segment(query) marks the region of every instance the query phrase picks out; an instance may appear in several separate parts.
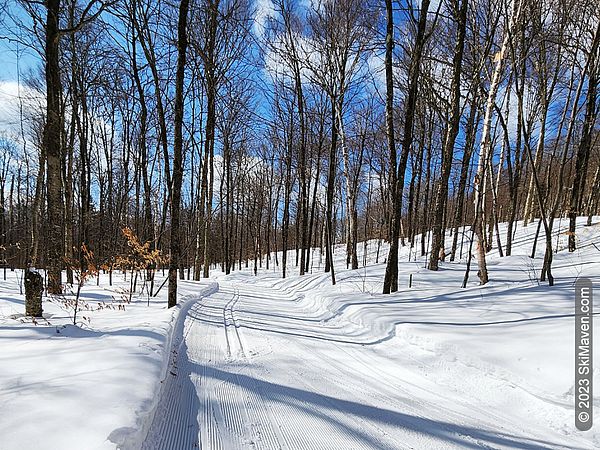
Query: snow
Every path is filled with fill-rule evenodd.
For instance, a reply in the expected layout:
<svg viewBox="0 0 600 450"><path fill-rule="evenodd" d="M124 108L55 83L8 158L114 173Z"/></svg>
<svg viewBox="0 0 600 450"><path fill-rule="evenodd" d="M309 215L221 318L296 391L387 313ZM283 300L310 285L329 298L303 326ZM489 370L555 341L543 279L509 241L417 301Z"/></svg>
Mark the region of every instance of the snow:
<svg viewBox="0 0 600 450"><path fill-rule="evenodd" d="M147 306L143 295L121 309L105 309L81 313L91 320L76 327L68 324L71 318L55 303L44 302L48 323L21 323L24 307L15 272L0 284L0 449L168 449L201 448L248 449L553 448L588 449L600 447L599 431L579 432L574 425L574 319L574 283L577 277L590 277L597 287L600 281L600 218L595 217L592 227L577 227L578 251L568 254L563 229L554 236L560 247L554 262L555 287L537 282L544 242L539 240L536 260L529 259L536 224L517 228L513 256L501 258L492 250L488 260L491 282L480 288L474 263L468 288L460 288L466 261L444 262L436 273L424 269L426 260L401 247L400 292L388 296L380 295L388 247L381 245L379 262L375 264L376 240L368 243L366 268L346 271L343 245L336 249L337 284L331 287L329 275L320 272L318 250L314 250L312 274L281 279L278 269L260 269L255 277L251 266L226 276L215 269L211 282L181 282L181 306L167 311L164 291ZM83 288L89 305L117 300L128 283L121 280L110 288L104 275L99 285ZM600 370L594 369L594 382L600 384ZM294 262L295 252L291 251L288 260ZM407 288L411 273L414 286Z"/></svg>
<svg viewBox="0 0 600 450"><path fill-rule="evenodd" d="M179 308L167 311L164 291L147 306L145 296L125 305L125 310L109 309L111 305L121 304L121 290L130 284L126 281L117 282L112 288L108 287L108 276L102 276L101 287L85 286L83 298L92 311L82 311L79 316L91 319L85 326L74 326L68 314L58 303L44 302L44 315L48 320L39 320L36 325L19 317L24 311L24 297L18 294L18 272L7 272L7 282L0 272L0 449L115 449L117 444L135 448L142 439L156 404L155 394L159 389L168 361L168 350L178 314L200 296L211 291L215 286L183 284L181 291L185 295ZM99 311L98 303L106 306Z"/></svg>

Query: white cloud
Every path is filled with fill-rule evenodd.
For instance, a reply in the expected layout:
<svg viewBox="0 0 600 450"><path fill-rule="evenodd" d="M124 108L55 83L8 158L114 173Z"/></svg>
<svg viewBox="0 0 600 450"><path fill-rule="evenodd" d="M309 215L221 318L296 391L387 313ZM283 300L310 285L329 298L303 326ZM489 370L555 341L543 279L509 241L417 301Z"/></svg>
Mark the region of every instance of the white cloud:
<svg viewBox="0 0 600 450"><path fill-rule="evenodd" d="M269 19L275 16L274 6L271 0L255 0L255 8L253 30L256 35L261 38L264 36L267 23Z"/></svg>
<svg viewBox="0 0 600 450"><path fill-rule="evenodd" d="M32 117L40 117L45 107L45 96L38 92L30 88L20 85L17 82L11 81L9 82L0 82L0 133L9 138L20 145L23 145L23 134L21 128L21 117L23 120L25 136L25 141L30 141Z"/></svg>
<svg viewBox="0 0 600 450"><path fill-rule="evenodd" d="M369 55L367 61L368 69L376 86L377 89L384 92L386 84L385 63L385 56L374 52Z"/></svg>

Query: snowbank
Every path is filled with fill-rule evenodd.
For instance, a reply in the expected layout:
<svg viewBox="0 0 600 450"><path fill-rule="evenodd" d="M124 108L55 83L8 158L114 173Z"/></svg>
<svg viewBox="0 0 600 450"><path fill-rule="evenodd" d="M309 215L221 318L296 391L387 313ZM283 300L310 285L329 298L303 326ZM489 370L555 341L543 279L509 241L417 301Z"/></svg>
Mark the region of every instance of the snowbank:
<svg viewBox="0 0 600 450"><path fill-rule="evenodd" d="M164 292L146 304L147 298L135 296L130 304L122 303L123 291L129 282L122 281L109 288L107 276L102 276L100 286L84 286L82 297L89 310L82 310L78 316L82 321L81 326L72 326L70 314L58 301L44 300L44 317L35 324L22 318L25 297L19 294L19 272L7 272L7 281L0 282L0 450L23 449L139 449L152 417L170 357L171 339L180 332L185 314L194 302L218 289L216 284L181 282L181 304L168 311Z"/></svg>

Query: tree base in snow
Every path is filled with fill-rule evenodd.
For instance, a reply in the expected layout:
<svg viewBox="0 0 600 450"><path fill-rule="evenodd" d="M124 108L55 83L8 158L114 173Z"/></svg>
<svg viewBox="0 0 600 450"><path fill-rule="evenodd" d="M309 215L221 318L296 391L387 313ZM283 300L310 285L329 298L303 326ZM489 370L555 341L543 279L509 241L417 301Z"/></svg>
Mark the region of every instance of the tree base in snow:
<svg viewBox="0 0 600 450"><path fill-rule="evenodd" d="M25 292L26 300L25 304L26 308L26 316L42 317L42 303L43 283L43 279L40 273L31 269L27 269L25 276Z"/></svg>

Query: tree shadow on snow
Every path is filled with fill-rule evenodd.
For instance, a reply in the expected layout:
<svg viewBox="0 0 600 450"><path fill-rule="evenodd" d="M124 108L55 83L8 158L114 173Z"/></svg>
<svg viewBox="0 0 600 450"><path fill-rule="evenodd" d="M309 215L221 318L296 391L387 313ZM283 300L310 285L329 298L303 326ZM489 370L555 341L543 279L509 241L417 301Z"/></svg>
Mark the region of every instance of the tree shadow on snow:
<svg viewBox="0 0 600 450"><path fill-rule="evenodd" d="M187 346L184 340L178 350L176 361L169 368L161 390L159 402L151 425L142 446L142 450L178 450L199 448L199 424L197 418L200 404L195 385L191 379L191 364L187 355Z"/></svg>
<svg viewBox="0 0 600 450"><path fill-rule="evenodd" d="M118 336L141 337L147 338L162 342L165 338L161 334L147 329L133 329L101 330L88 329L69 324L54 326L39 325L35 326L23 326L19 324L7 326L0 326L0 340L9 339L24 339L18 335L10 336L1 336L2 331L26 331L33 332L38 335L30 339L51 338L96 338L104 336Z"/></svg>
<svg viewBox="0 0 600 450"><path fill-rule="evenodd" d="M475 449L487 446L503 446L518 449L539 449L560 446L551 442L484 429L421 417L392 410L363 404L293 387L276 384L239 373L233 373L216 368L192 363L191 368L197 373L224 382L237 384L242 389L253 392L270 402L281 404L309 415L316 419L325 420L346 435L352 437L366 446L377 449L381 448L381 442L368 434L360 425L361 420L378 425L403 429L411 434L415 433L462 447ZM350 419L343 422L335 417L341 415ZM292 418L281 417L283 424ZM306 433L313 432L307 428ZM240 403L239 408L245 407ZM397 445L402 446L400 441Z"/></svg>

